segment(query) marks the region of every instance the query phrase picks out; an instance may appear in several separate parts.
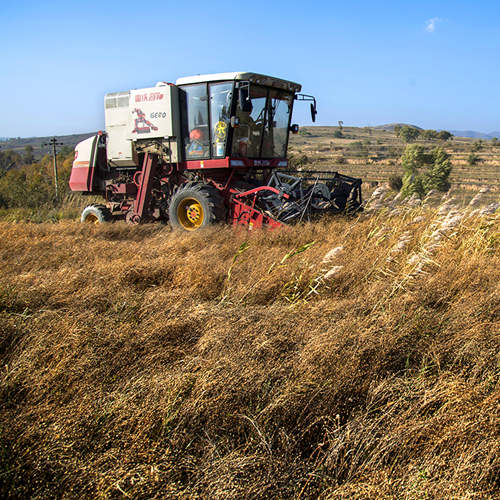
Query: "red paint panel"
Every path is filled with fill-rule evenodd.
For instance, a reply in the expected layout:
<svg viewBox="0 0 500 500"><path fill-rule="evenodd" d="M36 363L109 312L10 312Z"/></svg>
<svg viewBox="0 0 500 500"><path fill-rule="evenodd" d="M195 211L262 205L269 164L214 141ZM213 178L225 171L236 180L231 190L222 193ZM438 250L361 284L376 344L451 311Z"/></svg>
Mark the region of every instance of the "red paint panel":
<svg viewBox="0 0 500 500"><path fill-rule="evenodd" d="M198 161L192 160L179 163L180 168L190 170L206 169L223 168L227 168L230 166L229 162L229 158L223 158L225 159L203 160Z"/></svg>
<svg viewBox="0 0 500 500"><path fill-rule="evenodd" d="M72 168L71 174L69 182L70 189L73 191L80 191L85 192L90 191L90 183L93 169L88 167L83 167L80 166Z"/></svg>
<svg viewBox="0 0 500 500"><path fill-rule="evenodd" d="M238 225L249 226L250 229L262 228L264 226L271 228L278 228L283 225L278 221L257 210L251 206L241 202L239 200L233 199L231 205L231 217L233 225Z"/></svg>
<svg viewBox="0 0 500 500"><path fill-rule="evenodd" d="M137 196L134 202L134 212L142 218L145 215L149 215L148 213L151 197L151 189L157 165L157 155L145 153L143 163L142 174L140 178Z"/></svg>
<svg viewBox="0 0 500 500"><path fill-rule="evenodd" d="M233 158L227 157L223 159L203 160L189 160L178 164L181 169L193 170L204 169L227 168L275 168L279 166L284 167L288 166L288 162L287 159L279 159L279 158L263 160L258 159L238 158Z"/></svg>

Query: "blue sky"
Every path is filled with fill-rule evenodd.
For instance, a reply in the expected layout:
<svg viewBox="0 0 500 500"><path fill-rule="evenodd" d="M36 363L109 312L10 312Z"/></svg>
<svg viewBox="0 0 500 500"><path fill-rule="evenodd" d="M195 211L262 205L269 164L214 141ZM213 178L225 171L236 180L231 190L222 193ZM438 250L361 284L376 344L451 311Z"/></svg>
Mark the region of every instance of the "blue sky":
<svg viewBox="0 0 500 500"><path fill-rule="evenodd" d="M302 83L304 92L314 94L319 101L318 124L329 125L343 119L345 125L366 126L392 122L407 122L430 128L488 131L500 130L499 104L500 76L500 2L491 0L475 1L320 1L312 2L256 0L234 1L116 1L98 2L26 1L8 2L4 0L1 7L0 136L58 135L103 129L103 95L108 92L151 86L158 81L174 81L180 76L229 71L252 71L269 74ZM303 125L311 123L304 105L297 104L293 120Z"/></svg>

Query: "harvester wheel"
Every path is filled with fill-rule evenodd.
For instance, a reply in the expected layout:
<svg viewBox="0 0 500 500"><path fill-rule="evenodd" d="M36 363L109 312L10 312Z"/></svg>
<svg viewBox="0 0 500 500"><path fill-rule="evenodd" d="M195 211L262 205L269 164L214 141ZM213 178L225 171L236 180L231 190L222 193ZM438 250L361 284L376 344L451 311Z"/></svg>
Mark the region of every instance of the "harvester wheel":
<svg viewBox="0 0 500 500"><path fill-rule="evenodd" d="M205 184L191 182L179 187L172 197L169 206L169 217L172 228L193 231L207 226L226 219L226 210L222 196L216 188Z"/></svg>
<svg viewBox="0 0 500 500"><path fill-rule="evenodd" d="M128 224L133 225L137 225L141 223L141 217L137 214L135 213L133 209L130 209L126 214L125 219L127 223Z"/></svg>
<svg viewBox="0 0 500 500"><path fill-rule="evenodd" d="M107 222L111 220L112 216L110 210L106 206L102 205L90 205L85 208L82 212L81 217L81 223L95 224L95 225Z"/></svg>

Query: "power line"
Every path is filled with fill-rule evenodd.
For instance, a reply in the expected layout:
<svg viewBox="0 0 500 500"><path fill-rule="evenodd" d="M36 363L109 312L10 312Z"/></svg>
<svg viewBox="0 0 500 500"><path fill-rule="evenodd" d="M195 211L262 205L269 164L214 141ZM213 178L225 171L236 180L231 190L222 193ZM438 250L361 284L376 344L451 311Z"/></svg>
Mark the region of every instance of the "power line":
<svg viewBox="0 0 500 500"><path fill-rule="evenodd" d="M58 141L54 136L48 143L43 143L42 146L52 147L52 151L54 170L55 192L55 196L57 202L59 198L58 174L57 163L57 147L65 145L63 143Z"/></svg>

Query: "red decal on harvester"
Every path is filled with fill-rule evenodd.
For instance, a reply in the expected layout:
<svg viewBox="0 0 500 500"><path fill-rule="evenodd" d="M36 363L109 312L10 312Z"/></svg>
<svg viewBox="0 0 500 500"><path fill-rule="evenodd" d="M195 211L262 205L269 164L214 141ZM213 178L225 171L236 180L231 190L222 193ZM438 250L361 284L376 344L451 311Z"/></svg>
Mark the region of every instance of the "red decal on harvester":
<svg viewBox="0 0 500 500"><path fill-rule="evenodd" d="M135 108L132 112L137 114L137 118L135 120L135 125L134 129L131 133L139 133L137 134L146 133L150 133L152 130L157 131L158 129L157 127L147 120L144 112L138 108Z"/></svg>
<svg viewBox="0 0 500 500"><path fill-rule="evenodd" d="M137 94L135 97L135 102L144 102L151 101L162 100L164 96L163 93L159 92L152 92L148 94Z"/></svg>

